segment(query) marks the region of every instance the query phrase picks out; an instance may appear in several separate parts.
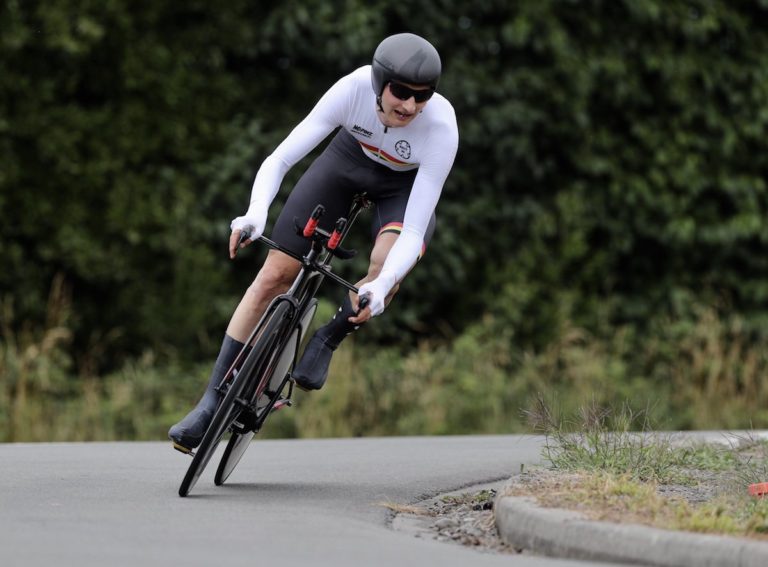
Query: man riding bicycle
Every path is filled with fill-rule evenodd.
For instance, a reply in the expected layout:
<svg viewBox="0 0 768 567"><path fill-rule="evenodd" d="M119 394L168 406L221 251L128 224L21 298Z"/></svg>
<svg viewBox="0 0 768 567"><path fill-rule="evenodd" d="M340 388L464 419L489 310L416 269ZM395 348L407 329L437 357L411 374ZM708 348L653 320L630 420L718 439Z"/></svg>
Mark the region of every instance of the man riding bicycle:
<svg viewBox="0 0 768 567"><path fill-rule="evenodd" d="M362 193L375 205L372 233L374 243L367 274L358 284L361 296L367 295L370 303L358 313L358 298L349 293L331 321L314 333L292 375L296 384L307 391L323 387L332 355L343 339L372 317L380 314L395 294L401 282L423 253L435 229L435 209L458 147L458 132L454 110L449 102L436 91L441 72L441 62L437 50L425 39L407 32L388 37L377 46L371 65L362 67L339 80L322 97L310 113L264 161L256 174L248 212L232 221L229 247L230 257L234 259L243 230L251 235L239 246L244 247L264 233L269 208L287 171L339 127L337 135L297 182L277 220L270 238L300 256L308 250L308 242L294 231L294 217L305 220L318 202L326 207L325 219L335 220L346 213L355 195ZM190 450L198 446L215 412L220 397L216 389L272 299L287 290L301 268L299 261L273 249L233 314L207 388L201 400L185 418L170 428L169 437L176 445Z"/></svg>

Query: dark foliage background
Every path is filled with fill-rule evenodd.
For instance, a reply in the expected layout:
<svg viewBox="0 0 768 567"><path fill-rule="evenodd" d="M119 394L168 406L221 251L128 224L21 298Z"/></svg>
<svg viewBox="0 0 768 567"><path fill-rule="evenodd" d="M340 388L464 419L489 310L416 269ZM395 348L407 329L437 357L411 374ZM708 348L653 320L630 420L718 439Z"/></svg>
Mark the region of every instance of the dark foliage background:
<svg viewBox="0 0 768 567"><path fill-rule="evenodd" d="M236 301L254 274L261 253L254 251L233 263L225 257L229 220L245 211L257 166L337 78L368 62L377 43L388 34L408 30L427 36L442 53L445 74L439 88L457 108L461 147L438 210L440 226L428 256L409 278L397 304L359 340L408 348L417 340L450 341L491 312L490 328L509 334L518 349L544 350L570 325L607 338L621 325L649 334L665 316L695 320L698 306L709 305L728 316L738 315L755 341L764 334L768 300L767 208L768 2L755 0L552 0L465 2L434 0L413 4L378 1L184 2L165 0L6 0L0 10L0 294L7 306L4 333L46 324L52 283L58 276L71 300L71 349L78 374L106 372L146 350L200 361L211 357ZM273 213L305 165L290 172ZM362 259L343 270L351 277L365 266Z"/></svg>

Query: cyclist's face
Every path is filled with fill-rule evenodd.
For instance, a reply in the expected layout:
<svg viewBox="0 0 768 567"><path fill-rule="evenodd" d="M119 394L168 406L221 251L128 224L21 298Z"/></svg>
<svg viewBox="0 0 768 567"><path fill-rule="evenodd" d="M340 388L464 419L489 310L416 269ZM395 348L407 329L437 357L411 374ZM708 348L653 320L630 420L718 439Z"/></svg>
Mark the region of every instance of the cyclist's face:
<svg viewBox="0 0 768 567"><path fill-rule="evenodd" d="M382 100L381 104L383 111L379 111L379 115L382 121L386 126L393 127L400 127L405 126L411 122L422 110L428 101L416 102L415 97L411 96L405 100L399 98L393 94L388 82L382 93ZM404 86L411 90L427 93L430 91L430 87L422 85L404 84Z"/></svg>

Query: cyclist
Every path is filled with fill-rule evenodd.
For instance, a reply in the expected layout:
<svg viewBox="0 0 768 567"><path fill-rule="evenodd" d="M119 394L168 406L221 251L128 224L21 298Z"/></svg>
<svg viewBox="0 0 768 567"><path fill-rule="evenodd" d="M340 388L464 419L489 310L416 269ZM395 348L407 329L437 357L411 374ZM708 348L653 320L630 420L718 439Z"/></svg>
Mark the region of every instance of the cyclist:
<svg viewBox="0 0 768 567"><path fill-rule="evenodd" d="M438 51L424 38L407 32L384 38L374 53L372 65L361 67L338 81L325 93L309 114L263 162L253 184L250 206L245 214L232 220L229 250L234 259L241 231L248 230L252 236L240 245L245 247L264 232L269 207L287 171L336 129L340 128L328 146L308 168L290 194L270 238L301 256L308 250L308 241L295 233L293 218L307 219L318 202L327 209L319 225L329 231L337 218L345 215L355 194L364 193L375 206L372 234L374 243L367 275L357 284L361 295L369 295L369 305L357 314L357 297L347 296L331 321L314 333L292 375L297 385L307 390L318 389L325 383L332 354L343 339L370 318L380 314L396 292L401 281L423 253L435 229L435 208L458 147L458 131L453 106L436 91L442 70ZM288 289L301 267L295 259L273 250L240 302L231 319L205 394L195 408L180 422L171 427L168 435L180 450L190 450L199 445L217 407L219 396L216 389L272 298Z"/></svg>

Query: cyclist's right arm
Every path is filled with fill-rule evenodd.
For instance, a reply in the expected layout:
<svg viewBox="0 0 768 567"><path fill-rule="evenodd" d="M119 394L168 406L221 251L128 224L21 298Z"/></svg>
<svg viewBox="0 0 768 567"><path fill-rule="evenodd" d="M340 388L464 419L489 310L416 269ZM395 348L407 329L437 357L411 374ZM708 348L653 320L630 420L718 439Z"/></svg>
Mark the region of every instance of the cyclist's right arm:
<svg viewBox="0 0 768 567"><path fill-rule="evenodd" d="M241 230L248 230L251 234L250 239L244 242L243 247L263 234L266 224L268 209L279 189L283 179L288 170L311 151L337 127L344 123L344 117L352 102L354 94L352 76L346 76L335 83L321 98L306 118L298 124L272 154L265 159L258 171L253 185L249 207L245 215L235 218L231 224L232 234L230 238L230 257L234 257Z"/></svg>

